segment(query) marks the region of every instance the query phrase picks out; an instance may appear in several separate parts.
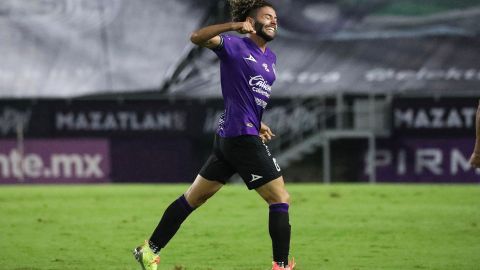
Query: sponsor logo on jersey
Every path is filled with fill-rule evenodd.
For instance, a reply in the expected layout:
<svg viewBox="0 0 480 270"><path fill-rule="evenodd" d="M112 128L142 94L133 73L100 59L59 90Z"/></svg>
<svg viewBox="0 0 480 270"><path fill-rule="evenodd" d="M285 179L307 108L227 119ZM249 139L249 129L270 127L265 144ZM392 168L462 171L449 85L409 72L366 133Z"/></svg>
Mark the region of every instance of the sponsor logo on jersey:
<svg viewBox="0 0 480 270"><path fill-rule="evenodd" d="M251 86L252 91L253 91L262 95L268 98L270 97L271 89L271 87L269 83L264 79L262 75L256 75L258 76L251 77L249 81L249 85Z"/></svg>
<svg viewBox="0 0 480 270"><path fill-rule="evenodd" d="M268 67L268 64L264 63L262 65L267 72L271 72L270 71Z"/></svg>

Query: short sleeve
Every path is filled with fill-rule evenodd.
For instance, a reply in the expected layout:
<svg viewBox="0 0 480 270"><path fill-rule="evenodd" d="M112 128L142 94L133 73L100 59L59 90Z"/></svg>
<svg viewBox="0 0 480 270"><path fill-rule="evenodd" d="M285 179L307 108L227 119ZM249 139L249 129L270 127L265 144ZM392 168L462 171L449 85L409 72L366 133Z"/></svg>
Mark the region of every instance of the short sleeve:
<svg viewBox="0 0 480 270"><path fill-rule="evenodd" d="M221 40L220 45L215 48L211 49L220 59L224 59L228 58L232 55L237 51L238 51L239 43L241 40L239 37L225 34L221 34L220 36Z"/></svg>

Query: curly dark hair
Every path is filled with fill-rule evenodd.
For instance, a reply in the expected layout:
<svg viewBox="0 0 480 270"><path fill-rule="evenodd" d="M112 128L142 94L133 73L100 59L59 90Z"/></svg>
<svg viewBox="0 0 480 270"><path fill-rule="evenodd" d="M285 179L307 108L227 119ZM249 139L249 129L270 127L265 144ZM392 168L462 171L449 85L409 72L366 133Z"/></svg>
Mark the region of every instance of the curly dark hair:
<svg viewBox="0 0 480 270"><path fill-rule="evenodd" d="M274 6L270 3L264 0L229 0L229 3L231 11L231 16L233 21L236 22L241 22L245 21L248 16L252 16L255 15L251 12L255 12L258 9L266 6L274 8Z"/></svg>

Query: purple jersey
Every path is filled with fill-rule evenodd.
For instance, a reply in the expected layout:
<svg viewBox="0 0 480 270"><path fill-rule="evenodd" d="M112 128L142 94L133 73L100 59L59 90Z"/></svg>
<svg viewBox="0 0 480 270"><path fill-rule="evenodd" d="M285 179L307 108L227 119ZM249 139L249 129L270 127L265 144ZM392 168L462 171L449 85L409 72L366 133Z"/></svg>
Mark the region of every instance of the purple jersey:
<svg viewBox="0 0 480 270"><path fill-rule="evenodd" d="M231 35L221 35L222 41L222 45L218 48L213 50L220 59L221 81L222 94L224 101L225 111L220 120L217 132L221 137L231 137L243 135L259 135L260 126L263 113L271 94L271 87L276 78L275 71L276 56L268 47L264 53L248 36L243 38Z"/></svg>

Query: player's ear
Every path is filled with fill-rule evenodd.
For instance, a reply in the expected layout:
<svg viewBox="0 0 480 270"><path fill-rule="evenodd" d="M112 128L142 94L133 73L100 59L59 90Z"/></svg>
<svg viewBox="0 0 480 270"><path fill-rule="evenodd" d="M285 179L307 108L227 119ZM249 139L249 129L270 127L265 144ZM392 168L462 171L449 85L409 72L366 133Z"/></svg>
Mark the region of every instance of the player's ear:
<svg viewBox="0 0 480 270"><path fill-rule="evenodd" d="M255 25L255 21L254 18L250 17L247 17L246 20L248 22L253 26Z"/></svg>

